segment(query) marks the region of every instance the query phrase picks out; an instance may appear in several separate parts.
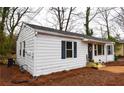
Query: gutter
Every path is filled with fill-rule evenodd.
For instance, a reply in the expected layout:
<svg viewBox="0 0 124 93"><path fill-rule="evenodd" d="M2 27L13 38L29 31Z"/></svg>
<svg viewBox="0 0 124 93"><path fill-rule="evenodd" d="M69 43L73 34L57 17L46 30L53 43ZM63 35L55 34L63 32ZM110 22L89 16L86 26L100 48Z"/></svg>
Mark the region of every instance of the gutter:
<svg viewBox="0 0 124 93"><path fill-rule="evenodd" d="M110 42L99 40L90 39L84 38L83 40L84 42L95 43L108 43L111 44L109 43L114 44L114 42Z"/></svg>
<svg viewBox="0 0 124 93"><path fill-rule="evenodd" d="M79 38L79 36L69 35L56 33L51 31L52 32L46 32L39 30L41 31L35 30L35 34L36 36L41 35L47 35L59 37L63 37L70 38L83 40L85 38L80 36Z"/></svg>

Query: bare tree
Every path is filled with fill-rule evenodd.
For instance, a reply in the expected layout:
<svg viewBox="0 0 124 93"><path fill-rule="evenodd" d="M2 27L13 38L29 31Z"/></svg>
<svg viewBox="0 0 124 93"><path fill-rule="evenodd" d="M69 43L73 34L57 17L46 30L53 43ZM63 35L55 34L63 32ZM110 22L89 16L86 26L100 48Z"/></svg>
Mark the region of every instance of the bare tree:
<svg viewBox="0 0 124 93"><path fill-rule="evenodd" d="M12 7L11 9L10 7L10 11L8 17L6 21L6 27L10 35L10 38L12 38L15 30L16 28L19 24L24 15L26 14L29 8L28 7L26 8Z"/></svg>
<svg viewBox="0 0 124 93"><path fill-rule="evenodd" d="M36 9L34 9L30 7L28 10L26 15L27 19L27 23L29 23L33 21L33 22L37 22L38 24L42 25L41 22L40 22L34 18L37 17L38 13L39 15L40 13L43 9L45 7L39 7Z"/></svg>
<svg viewBox="0 0 124 93"><path fill-rule="evenodd" d="M115 22L119 25L122 30L124 29L124 8L122 7L120 7L120 11L118 11L115 9L113 10L117 13L116 17L113 18ZM118 8L118 10L119 10L119 9Z"/></svg>
<svg viewBox="0 0 124 93"><path fill-rule="evenodd" d="M53 14L51 15L56 17L53 17L53 18L55 22L52 22L48 21L51 23L55 26L56 26L57 29L57 26L59 30L64 31L68 31L69 24L71 21L70 22L72 14L75 9L75 6L74 8L72 7L68 8L64 7L53 7L49 9L51 14ZM54 24L55 23L57 24Z"/></svg>
<svg viewBox="0 0 124 93"><path fill-rule="evenodd" d="M98 10L97 12L98 9L96 10L94 14L91 15L91 8L89 7L86 8L85 20L85 24L84 25L86 29L85 32L86 30L86 35L91 36L93 33L93 29L90 29L89 25L91 21L95 18L98 13Z"/></svg>
<svg viewBox="0 0 124 93"><path fill-rule="evenodd" d="M113 8L107 8L103 7L105 8L99 8L99 13L100 11L101 18L103 22L103 25L101 22L100 26L102 24L106 29L107 34L107 38L110 39L111 35L110 34L110 29L111 27L110 22L112 18L110 18L111 16L111 10L115 9Z"/></svg>

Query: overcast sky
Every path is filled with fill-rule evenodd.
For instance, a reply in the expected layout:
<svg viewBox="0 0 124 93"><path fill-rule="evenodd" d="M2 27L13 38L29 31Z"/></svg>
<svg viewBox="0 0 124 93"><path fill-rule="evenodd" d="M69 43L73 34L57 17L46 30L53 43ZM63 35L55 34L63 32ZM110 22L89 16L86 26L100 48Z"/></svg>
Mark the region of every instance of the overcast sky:
<svg viewBox="0 0 124 93"><path fill-rule="evenodd" d="M32 20L26 17L25 18L23 21L34 24L39 25L45 26L48 27L55 28L50 22L53 22L54 22L52 17L54 16L48 11L49 9L49 7L46 7L42 9L40 8L41 9L37 8L33 8L31 9L36 10L38 9L42 11L39 12L38 10L38 14L34 16L34 14L29 16L33 18ZM97 23L105 24L104 23L104 21L100 18L101 16L99 13L90 24L90 28L92 28L94 32L94 36L99 37L101 37L101 25ZM74 23L74 27L73 30L70 31L80 33L85 33L84 22L85 22L85 18L75 17L72 18L78 20ZM110 22L111 28L111 35L116 35L114 34L119 33L122 39L123 37L124 39L124 33L116 23L117 22L112 21ZM86 9L86 7L77 7L75 12L81 12L85 13ZM114 15L115 17L117 14L113 9L111 12L111 16L110 14L109 19L112 19ZM92 12L91 10L91 14L94 13L94 12L96 8L93 8ZM102 25L102 30L104 31L107 29L103 26ZM120 11L119 8L116 8L116 10ZM51 21L49 22L47 21Z"/></svg>

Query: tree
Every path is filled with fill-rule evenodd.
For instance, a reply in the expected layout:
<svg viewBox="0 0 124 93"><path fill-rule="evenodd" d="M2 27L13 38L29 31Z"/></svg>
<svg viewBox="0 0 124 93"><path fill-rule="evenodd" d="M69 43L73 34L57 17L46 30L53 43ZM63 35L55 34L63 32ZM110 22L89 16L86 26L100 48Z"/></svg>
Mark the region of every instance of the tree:
<svg viewBox="0 0 124 93"><path fill-rule="evenodd" d="M21 24L23 20L23 18L30 19L29 21L34 19L34 18L42 9L43 8L39 8L35 11L36 10L32 10L32 8L24 7L12 7L6 8L2 7L1 9L0 7L0 16L2 20L1 23L2 24L4 25L0 25L2 29L2 31L0 28L0 32L4 32L3 33L1 36L0 34L0 39L2 42L0 45L0 57L1 55L3 56L7 56L5 55L12 54L14 52L15 54L16 44L16 40L17 34L16 36L15 32L18 33L18 29L22 28ZM2 39L1 38L3 36L4 36L4 40ZM5 11L6 9L6 13Z"/></svg>
<svg viewBox="0 0 124 93"><path fill-rule="evenodd" d="M3 7L1 8L0 9L0 15L1 19L0 26L0 44L1 42L0 47L0 55L4 56L8 54L10 54L15 51L16 41L16 35L15 37L14 32L16 28L19 24L21 20L26 13L28 9L29 8L25 8L11 7ZM10 32L9 33L9 35L6 34L6 31Z"/></svg>
<svg viewBox="0 0 124 93"><path fill-rule="evenodd" d="M104 23L103 23L106 29L107 34L107 38L110 39L111 38L110 31L110 22L111 18L110 20L111 12L111 10L115 8L99 8L99 11L101 15L101 18Z"/></svg>
<svg viewBox="0 0 124 93"><path fill-rule="evenodd" d="M3 42L4 38L3 39L4 33L3 33L5 26L5 21L8 15L9 9L9 7L1 7L0 10L0 15L1 19L0 24L0 43Z"/></svg>
<svg viewBox="0 0 124 93"><path fill-rule="evenodd" d="M0 55L5 53L5 47L4 44L5 46L5 41L6 41L4 29L5 27L5 21L8 15L9 9L9 7L0 7L0 19L1 17L0 26Z"/></svg>
<svg viewBox="0 0 124 93"><path fill-rule="evenodd" d="M115 8L114 10L117 14L116 17L113 18L115 22L119 25L122 30L124 29L124 8L122 7L120 7L120 11L118 8L119 11L118 12Z"/></svg>
<svg viewBox="0 0 124 93"><path fill-rule="evenodd" d="M28 8L24 7L26 8L13 7L9 9L11 10L10 11L8 17L6 21L6 26L8 33L9 31L10 37L11 38L13 38L13 35L16 28L19 24L24 15L26 14L29 8L27 7Z"/></svg>
<svg viewBox="0 0 124 93"><path fill-rule="evenodd" d="M68 31L69 24L71 21L71 17L73 13L74 9L75 11L75 6L74 8L72 7L68 8L64 7L53 7L49 9L51 14L53 15L51 16L55 16L53 18L54 22L52 22L48 21L51 23L57 28L62 31Z"/></svg>
<svg viewBox="0 0 124 93"><path fill-rule="evenodd" d="M93 35L93 29L90 29L89 26L90 23L95 17L98 13L96 9L96 11L95 14L91 15L91 9L92 8L88 7L86 9L86 13L85 17L86 15L85 20L86 20L84 25L85 25L86 30L84 31L86 31L86 35L90 36Z"/></svg>
<svg viewBox="0 0 124 93"><path fill-rule="evenodd" d="M73 9L71 6L69 13L66 25L65 30L66 31L67 31L68 25L71 17L72 11L76 8Z"/></svg>

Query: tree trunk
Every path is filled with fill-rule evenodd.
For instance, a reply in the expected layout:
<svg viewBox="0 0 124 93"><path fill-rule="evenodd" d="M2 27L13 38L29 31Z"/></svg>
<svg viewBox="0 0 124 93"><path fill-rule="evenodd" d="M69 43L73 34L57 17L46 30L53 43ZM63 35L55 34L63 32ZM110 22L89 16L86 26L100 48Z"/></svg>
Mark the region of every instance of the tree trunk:
<svg viewBox="0 0 124 93"><path fill-rule="evenodd" d="M87 7L86 14L86 25L85 23L86 31L86 35L90 35L89 26L89 21L90 11L90 7Z"/></svg>
<svg viewBox="0 0 124 93"><path fill-rule="evenodd" d="M73 10L71 6L70 10L69 15L68 17L66 26L65 31L67 31L68 26L70 19L72 11Z"/></svg>
<svg viewBox="0 0 124 93"><path fill-rule="evenodd" d="M110 39L110 34L108 21L106 19L106 25L107 31L108 39Z"/></svg>
<svg viewBox="0 0 124 93"><path fill-rule="evenodd" d="M61 22L61 17L60 12L60 8L58 6L58 16L59 26L59 30L63 30L63 28Z"/></svg>
<svg viewBox="0 0 124 93"><path fill-rule="evenodd" d="M0 42L1 44L4 40L4 33L3 33L5 25L5 20L8 14L7 14L9 10L9 7L4 7L3 6L2 11L1 17L2 19L0 23Z"/></svg>

